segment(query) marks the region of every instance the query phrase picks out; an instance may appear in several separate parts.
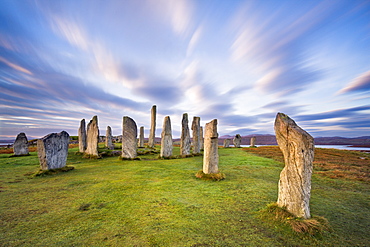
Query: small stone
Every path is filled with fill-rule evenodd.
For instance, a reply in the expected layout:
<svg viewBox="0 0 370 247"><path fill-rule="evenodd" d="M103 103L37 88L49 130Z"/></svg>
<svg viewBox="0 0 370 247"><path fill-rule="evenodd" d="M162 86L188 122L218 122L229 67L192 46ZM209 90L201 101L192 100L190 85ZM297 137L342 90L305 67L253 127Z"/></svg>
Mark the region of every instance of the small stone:
<svg viewBox="0 0 370 247"><path fill-rule="evenodd" d="M250 147L256 147L255 144L256 141L256 137L252 137L250 141Z"/></svg>
<svg viewBox="0 0 370 247"><path fill-rule="evenodd" d="M238 133L234 138L233 141L234 145L236 148L240 148L240 146L242 138Z"/></svg>
<svg viewBox="0 0 370 247"><path fill-rule="evenodd" d="M224 139L223 147L225 148L229 148L230 143L230 139Z"/></svg>
<svg viewBox="0 0 370 247"><path fill-rule="evenodd" d="M139 138L138 143L138 147L143 148L144 146L144 126L142 126L140 127Z"/></svg>
<svg viewBox="0 0 370 247"><path fill-rule="evenodd" d="M105 145L108 149L113 150L114 148L113 140L111 139L113 139L112 135L112 131L110 126L107 126L105 141Z"/></svg>
<svg viewBox="0 0 370 247"><path fill-rule="evenodd" d="M42 138L37 140L37 148L38 156L40 163L40 168L43 170L57 169L65 166L68 154L69 134L65 131L58 133L52 133Z"/></svg>
<svg viewBox="0 0 370 247"><path fill-rule="evenodd" d="M15 141L13 145L14 155L17 156L27 155L29 154L28 145L28 140L25 133L22 132L18 134Z"/></svg>

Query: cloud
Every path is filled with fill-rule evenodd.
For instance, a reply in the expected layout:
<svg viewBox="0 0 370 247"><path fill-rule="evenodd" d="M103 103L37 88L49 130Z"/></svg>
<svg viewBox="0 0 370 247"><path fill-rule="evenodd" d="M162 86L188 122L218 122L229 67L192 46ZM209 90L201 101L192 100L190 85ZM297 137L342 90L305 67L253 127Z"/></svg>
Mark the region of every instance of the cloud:
<svg viewBox="0 0 370 247"><path fill-rule="evenodd" d="M344 109L340 109L321 113L316 114L300 115L296 116L297 120L302 121L307 121L318 120L336 118L347 117L351 117L352 120L354 120L353 115L354 117L357 113L370 110L370 105L363 105L365 106L361 106ZM369 113L365 113L363 114L367 114Z"/></svg>
<svg viewBox="0 0 370 247"><path fill-rule="evenodd" d="M338 94L341 94L353 92L363 92L370 91L370 70L369 70L360 75L356 78L351 81L347 86L339 91Z"/></svg>

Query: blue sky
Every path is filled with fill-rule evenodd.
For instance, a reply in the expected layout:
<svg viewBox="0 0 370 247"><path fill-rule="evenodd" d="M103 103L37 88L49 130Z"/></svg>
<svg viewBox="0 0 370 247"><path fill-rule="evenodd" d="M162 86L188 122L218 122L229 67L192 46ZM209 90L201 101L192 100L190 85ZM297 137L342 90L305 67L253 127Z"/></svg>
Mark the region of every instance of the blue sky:
<svg viewBox="0 0 370 247"><path fill-rule="evenodd" d="M134 119L139 127L144 125L147 138L150 124L150 110L152 105L157 105L157 137L160 133L164 117L170 115L174 137L180 137L182 113L188 113L190 118L200 116L202 125L217 117L219 135L274 134L273 125L277 111L287 114L314 137L325 136L337 136L352 137L370 135L370 2L357 0L301 1L272 1L160 0L74 1L2 0L0 7L0 139L13 138L20 132L25 132L28 136L41 137L52 132L68 131L70 135L76 135L80 120L85 117L87 123L94 115L98 115L100 131L103 136L108 125L112 127L113 136L121 134L122 116L129 116Z"/></svg>

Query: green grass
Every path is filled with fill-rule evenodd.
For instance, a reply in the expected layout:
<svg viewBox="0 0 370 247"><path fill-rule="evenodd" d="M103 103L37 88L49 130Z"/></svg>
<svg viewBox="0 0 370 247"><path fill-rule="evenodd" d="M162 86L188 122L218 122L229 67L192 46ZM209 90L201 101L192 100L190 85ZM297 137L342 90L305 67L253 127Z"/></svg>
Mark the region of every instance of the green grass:
<svg viewBox="0 0 370 247"><path fill-rule="evenodd" d="M23 175L37 171L39 167L36 153L32 152L30 156L9 158L9 154L0 154L0 246L370 246L370 242L368 234L370 209L369 184L362 181L334 179L317 174L313 175L311 199L311 211L313 215L325 217L333 230L316 237L296 233L284 224L275 223L263 217L260 211L277 199L277 184L283 164L274 160L256 156L235 148L219 149L220 160L219 170L226 175L226 179L216 182L197 179L195 175L202 167L202 157L198 156L180 159L157 160L157 154L140 155L141 160L119 160L117 156L107 157L100 159L83 159L81 155L76 155L77 148L69 150L67 164L76 168L72 171L32 178ZM175 147L173 155L179 155L179 150Z"/></svg>

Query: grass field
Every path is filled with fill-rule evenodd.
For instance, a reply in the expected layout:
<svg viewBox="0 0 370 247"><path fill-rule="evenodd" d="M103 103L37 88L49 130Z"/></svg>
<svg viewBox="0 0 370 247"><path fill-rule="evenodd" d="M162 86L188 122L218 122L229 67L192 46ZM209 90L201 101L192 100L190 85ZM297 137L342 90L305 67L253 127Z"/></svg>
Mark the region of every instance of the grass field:
<svg viewBox="0 0 370 247"><path fill-rule="evenodd" d="M277 199L277 184L283 164L279 159L279 152L271 151L262 152L263 148L233 149L220 148L220 171L226 174L226 179L218 182L198 180L194 174L202 168L202 156L180 159L158 160L156 154L140 156L140 161L119 161L117 157L107 157L95 160L83 159L81 155L76 155L77 148L71 148L69 152L67 165L76 167L71 171L54 175L31 178L25 175L38 171L38 160L36 152L32 152L30 156L9 158L10 154L0 154L0 246L370 246L369 230L370 200L369 170L370 162L370 154L337 150L325 150L327 156L322 160L316 161L312 181L311 204L311 214L327 218L332 230L317 236L296 233L284 225L279 224L262 217L259 211ZM260 157L275 152L270 158ZM359 171L357 175L351 176L354 170ZM339 173L339 167L347 167ZM178 155L179 149L175 148L174 152Z"/></svg>

